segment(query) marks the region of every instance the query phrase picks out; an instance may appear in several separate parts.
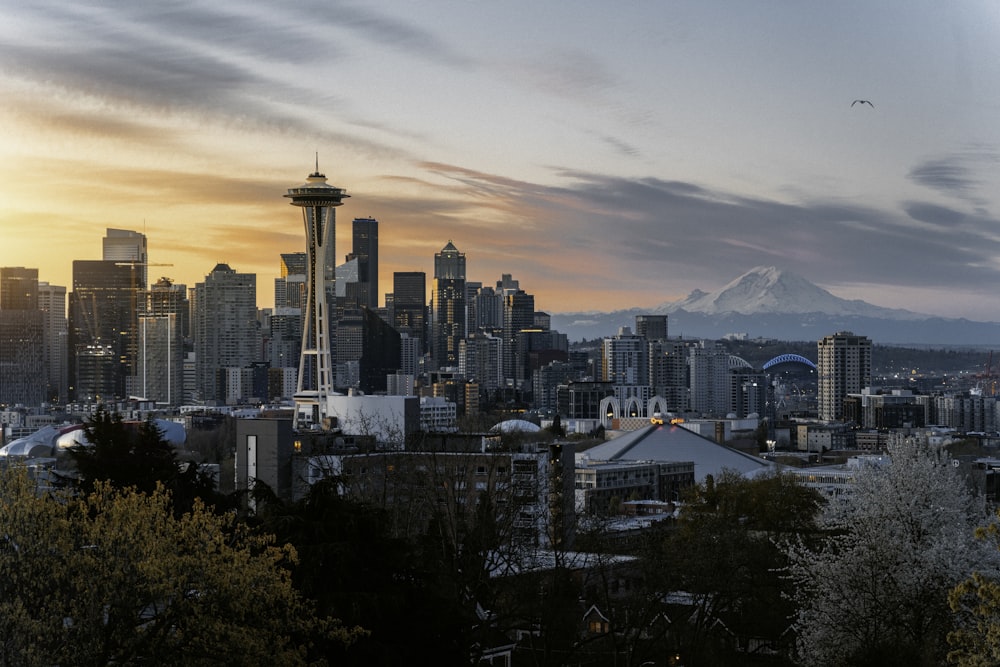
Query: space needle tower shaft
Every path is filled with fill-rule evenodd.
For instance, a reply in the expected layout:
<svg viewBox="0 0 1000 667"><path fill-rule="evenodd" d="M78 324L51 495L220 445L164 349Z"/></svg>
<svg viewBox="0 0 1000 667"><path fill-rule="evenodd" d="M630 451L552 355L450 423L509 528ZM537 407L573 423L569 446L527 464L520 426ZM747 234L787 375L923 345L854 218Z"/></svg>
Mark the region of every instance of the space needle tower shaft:
<svg viewBox="0 0 1000 667"><path fill-rule="evenodd" d="M324 174L318 171L318 157L316 171L308 176L304 185L288 189L286 196L291 199L291 205L302 208L306 239L307 260L306 271L306 309L303 315L303 334L296 392L294 398L297 425L310 424L314 426L322 426L327 415L327 397L333 393L333 371L331 347L332 320L328 295L333 293L333 275L327 275L327 258L335 257L335 210L348 195L346 190L329 185Z"/></svg>

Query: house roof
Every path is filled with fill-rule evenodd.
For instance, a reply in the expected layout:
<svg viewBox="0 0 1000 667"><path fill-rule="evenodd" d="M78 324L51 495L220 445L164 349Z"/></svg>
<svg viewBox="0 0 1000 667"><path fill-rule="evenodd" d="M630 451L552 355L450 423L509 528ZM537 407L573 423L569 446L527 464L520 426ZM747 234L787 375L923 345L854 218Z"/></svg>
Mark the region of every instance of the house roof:
<svg viewBox="0 0 1000 667"><path fill-rule="evenodd" d="M594 461L617 461L694 462L696 482L702 483L708 474L717 477L724 470L732 470L745 475L753 475L773 468L773 463L722 445L678 425L665 424L647 426L623 435L577 454L577 458L584 458Z"/></svg>

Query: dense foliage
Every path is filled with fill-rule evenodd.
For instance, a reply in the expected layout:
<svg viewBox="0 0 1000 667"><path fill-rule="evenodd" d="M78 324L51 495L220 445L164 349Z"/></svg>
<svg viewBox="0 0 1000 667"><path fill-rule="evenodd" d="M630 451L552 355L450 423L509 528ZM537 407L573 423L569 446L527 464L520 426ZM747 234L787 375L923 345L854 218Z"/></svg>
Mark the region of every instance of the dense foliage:
<svg viewBox="0 0 1000 667"><path fill-rule="evenodd" d="M851 494L828 505L820 523L829 533L818 545L794 543L789 546L790 574L795 584L796 622L800 660L808 665L934 665L943 663L947 652L945 637L954 625L948 605L948 591L976 570L996 571L996 551L974 538L975 526L986 519L983 503L971 495L957 469L927 446L897 443L889 446L890 462L858 468Z"/></svg>
<svg viewBox="0 0 1000 667"><path fill-rule="evenodd" d="M232 514L216 515L195 500L190 511L177 518L171 510L169 495L159 486L146 495L132 488L121 490L99 481L88 494L44 493L21 470L0 473L0 647L0 665L96 665L145 663L163 665L267 664L279 665L308 664L313 656L309 649L318 641L350 644L361 631L347 631L336 621L315 613L311 605L293 588L288 566L296 561L295 549L237 523Z"/></svg>
<svg viewBox="0 0 1000 667"><path fill-rule="evenodd" d="M125 424L120 414L108 412L101 406L86 424L84 430L88 444L79 444L69 450L69 455L76 468L75 486L85 493L91 493L98 483L106 483L117 489L133 488L139 492L149 494L161 485L170 493L171 505L178 516L190 510L197 499L213 507L224 507L227 501L215 490L214 480L206 474L201 473L196 465L179 461L176 453L151 418L137 425Z"/></svg>

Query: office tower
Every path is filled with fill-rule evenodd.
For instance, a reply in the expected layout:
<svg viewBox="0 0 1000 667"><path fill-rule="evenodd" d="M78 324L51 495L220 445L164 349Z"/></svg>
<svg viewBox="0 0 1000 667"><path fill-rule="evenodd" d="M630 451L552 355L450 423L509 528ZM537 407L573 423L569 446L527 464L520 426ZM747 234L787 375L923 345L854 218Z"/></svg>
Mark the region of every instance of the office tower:
<svg viewBox="0 0 1000 667"><path fill-rule="evenodd" d="M285 277L292 275L303 275L307 274L308 256L306 252L296 252L294 253L284 253L280 254L280 276Z"/></svg>
<svg viewBox="0 0 1000 667"><path fill-rule="evenodd" d="M0 267L0 404L12 405L38 406L46 397L47 374L44 364L44 316L38 305L38 289L37 270L20 267Z"/></svg>
<svg viewBox="0 0 1000 667"><path fill-rule="evenodd" d="M38 310L38 269L21 267L2 267L0 271L0 309L11 310Z"/></svg>
<svg viewBox="0 0 1000 667"><path fill-rule="evenodd" d="M98 260L74 260L73 265L73 288L69 296L69 338L68 342L70 399L85 403L98 403L127 397L127 380L132 373L135 356L137 321L136 317L135 264Z"/></svg>
<svg viewBox="0 0 1000 667"><path fill-rule="evenodd" d="M458 367L458 344L465 336L465 301L466 257L449 241L446 245L434 258L434 284L432 292L432 323L433 331L431 351L433 359L437 367Z"/></svg>
<svg viewBox="0 0 1000 667"><path fill-rule="evenodd" d="M280 258L280 277L275 279L275 308L305 308L306 289L305 291L307 254L303 252L297 253L281 253Z"/></svg>
<svg viewBox="0 0 1000 667"><path fill-rule="evenodd" d="M68 382L67 367L68 327L66 313L66 301L67 291L65 286L56 286L40 280L38 286L38 298L39 308L43 313L43 362L48 374L47 383L46 400L63 403L67 400Z"/></svg>
<svg viewBox="0 0 1000 667"><path fill-rule="evenodd" d="M148 263L147 240L144 234L133 231L108 228L102 244L103 248L102 259L105 261L135 263L137 287L144 289L148 284Z"/></svg>
<svg viewBox="0 0 1000 667"><path fill-rule="evenodd" d="M505 379L525 380L525 369L527 365L527 350L520 349L518 345L518 334L522 331L532 329L534 324L534 296L519 289L508 288L504 290L503 300L502 341L503 368Z"/></svg>
<svg viewBox="0 0 1000 667"><path fill-rule="evenodd" d="M338 384L343 387L354 386L366 394L386 392L386 376L394 373L401 368L401 335L378 316L373 310L363 307L346 310L338 330L338 360L337 364ZM349 378L356 379L356 383L340 385L339 378Z"/></svg>
<svg viewBox="0 0 1000 667"><path fill-rule="evenodd" d="M378 279L378 220L371 218L354 218L352 225L352 251L347 260L358 259L357 275L359 303L373 310L378 307L379 286Z"/></svg>
<svg viewBox="0 0 1000 667"><path fill-rule="evenodd" d="M211 403L226 400L226 383L223 374L229 369L242 369L261 359L261 336L258 328L256 308L256 274L238 273L227 265L219 263L203 281L194 287L191 307L198 393L202 401Z"/></svg>
<svg viewBox="0 0 1000 667"><path fill-rule="evenodd" d="M818 341L818 415L821 420L830 421L841 420L844 416L843 403L848 394L858 394L864 388L870 385L871 367L871 341L866 337L845 331L829 335Z"/></svg>
<svg viewBox="0 0 1000 667"><path fill-rule="evenodd" d="M475 315L476 319L474 331L502 335L503 325L503 295L488 285L480 288L476 296Z"/></svg>
<svg viewBox="0 0 1000 667"><path fill-rule="evenodd" d="M393 313L392 326L402 334L406 334L417 341L418 348L417 355L422 356L427 350L427 318L426 295L426 274L422 272L395 272L393 276Z"/></svg>
<svg viewBox="0 0 1000 667"><path fill-rule="evenodd" d="M477 312L478 301L477 299L479 291L482 287L482 283L477 281L466 281L466 291L465 295L466 309L466 335L470 335L479 331L478 322L479 318Z"/></svg>
<svg viewBox="0 0 1000 667"><path fill-rule="evenodd" d="M667 339L667 315L661 315L643 314L635 316L635 331L637 335L648 340Z"/></svg>
<svg viewBox="0 0 1000 667"><path fill-rule="evenodd" d="M333 315L336 298L334 250L335 246L335 210L348 195L346 190L329 185L324 174L318 171L318 161L316 171L309 175L305 184L288 190L285 196L291 199L291 204L302 209L306 240L306 306L303 314L304 328L300 356L297 391L295 395L296 423L305 422L321 426L327 415L327 397L333 393L333 355L331 347L332 331L335 321Z"/></svg>
<svg viewBox="0 0 1000 667"><path fill-rule="evenodd" d="M182 284L175 284L168 278L162 277L145 292L143 308L138 317L138 335L137 370L133 392L148 400L167 405L177 405L183 402L184 396L183 387L184 339L189 329L190 310L186 286Z"/></svg>

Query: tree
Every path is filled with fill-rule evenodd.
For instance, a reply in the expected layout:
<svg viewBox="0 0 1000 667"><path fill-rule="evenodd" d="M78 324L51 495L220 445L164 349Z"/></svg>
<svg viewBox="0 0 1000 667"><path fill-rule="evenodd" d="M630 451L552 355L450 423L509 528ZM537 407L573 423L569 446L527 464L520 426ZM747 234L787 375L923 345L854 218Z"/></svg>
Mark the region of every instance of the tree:
<svg viewBox="0 0 1000 667"><path fill-rule="evenodd" d="M292 546L276 546L273 537L253 534L230 515L215 515L197 501L190 512L177 519L171 511L168 495L161 487L146 495L132 489L116 490L107 483L97 483L92 493L73 497L67 493L41 494L23 471L7 470L0 477L0 603L0 665L94 665L152 663L166 665L266 664L287 665L307 664L311 643L332 638L348 644L362 634L358 629L347 631L334 619L314 615L311 606L293 589L287 566L297 560Z"/></svg>
<svg viewBox="0 0 1000 667"><path fill-rule="evenodd" d="M92 491L98 482L105 482L118 489L133 487L140 492L150 494L161 484L170 492L175 512L179 515L190 510L196 498L215 506L223 506L224 500L215 492L212 478L199 472L197 466L179 461L174 449L151 418L134 427L122 421L121 414L108 412L101 406L87 423L84 430L88 444L78 444L68 451L78 473L77 487L86 493Z"/></svg>
<svg viewBox="0 0 1000 667"><path fill-rule="evenodd" d="M948 642L952 649L948 655L949 662L964 667L983 667L1000 664L1000 575L996 571L990 572L976 571L950 591L948 598L950 608L955 615L956 627L948 636ZM1000 526L995 521L989 525L976 530L976 536L989 544L991 549L1000 549Z"/></svg>
<svg viewBox="0 0 1000 667"><path fill-rule="evenodd" d="M711 476L688 492L676 529L645 555L648 585L661 595L673 593L678 607L667 614L675 621L672 627L671 648L699 664L731 664L748 658L733 653L732 634L767 639L775 647L788 629L792 606L787 598L790 588L780 573L787 563L784 551L778 545L781 541L809 535L815 530L815 519L822 501L817 492L802 485L794 476L779 472L750 479L731 471L725 471L714 480Z"/></svg>
<svg viewBox="0 0 1000 667"><path fill-rule="evenodd" d="M971 494L955 468L942 455L925 445L894 442L888 446L888 461L863 465L857 469L852 492L842 500L831 501L820 522L828 534L814 547L801 542L789 544L790 576L796 587L798 647L799 659L809 665L937 665L945 659L945 638L952 625L946 597L950 589L978 568L992 568L998 559L981 541L974 540L974 527L986 519L983 501Z"/></svg>

